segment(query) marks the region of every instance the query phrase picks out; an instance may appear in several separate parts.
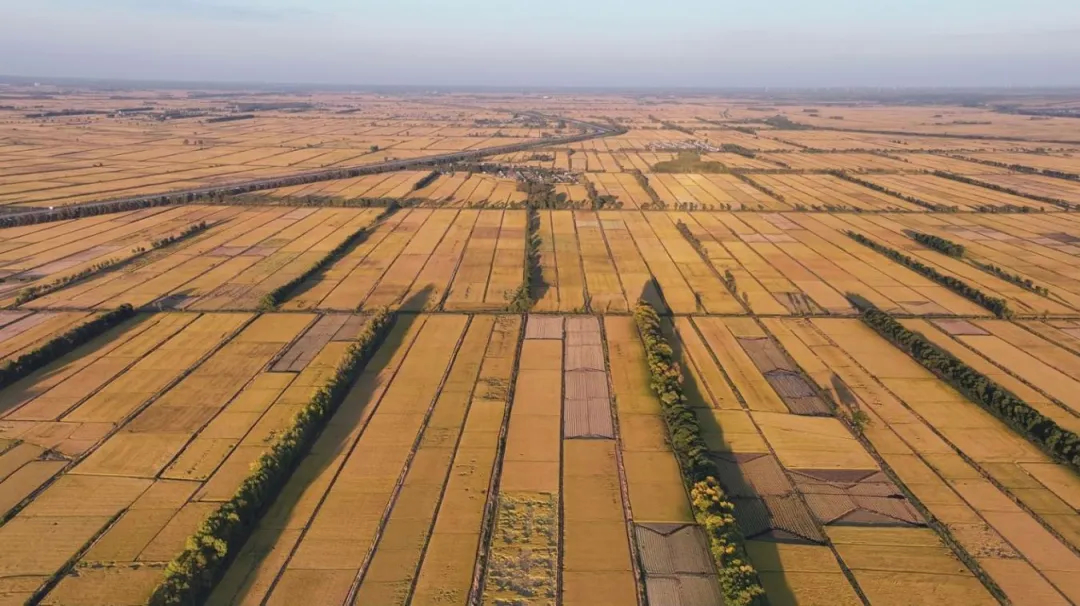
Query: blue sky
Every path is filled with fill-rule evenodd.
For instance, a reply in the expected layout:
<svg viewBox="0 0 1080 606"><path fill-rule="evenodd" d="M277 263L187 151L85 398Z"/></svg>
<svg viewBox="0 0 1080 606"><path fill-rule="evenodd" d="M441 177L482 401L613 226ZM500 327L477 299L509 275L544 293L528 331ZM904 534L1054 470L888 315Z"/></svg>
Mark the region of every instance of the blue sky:
<svg viewBox="0 0 1080 606"><path fill-rule="evenodd" d="M375 3L365 0L0 0L0 75L356 84L697 87L764 86L1080 86L1080 2L1063 0L906 0L847 0L813 3L797 1L657 0L392 0Z"/></svg>

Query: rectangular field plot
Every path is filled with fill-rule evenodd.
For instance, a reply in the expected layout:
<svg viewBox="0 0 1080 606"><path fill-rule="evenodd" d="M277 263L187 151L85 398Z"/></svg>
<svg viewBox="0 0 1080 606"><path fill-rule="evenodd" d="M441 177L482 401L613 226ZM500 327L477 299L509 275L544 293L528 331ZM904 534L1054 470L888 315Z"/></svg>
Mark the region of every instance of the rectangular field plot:
<svg viewBox="0 0 1080 606"><path fill-rule="evenodd" d="M931 214L861 216L843 215L823 217L838 226L843 224L892 248L899 250L985 291L1004 298L1016 312L1031 314L1074 314L1080 307L1080 286L1073 271L1073 252L1079 250L1071 240L1080 241L1080 226L1066 214L1042 216L1011 215L1003 218L993 214L943 215ZM910 238L911 231L939 236L966 247L964 259L953 259L924 247ZM1049 290L1044 296L999 278L972 263L1001 267L1008 274L1017 275Z"/></svg>
<svg viewBox="0 0 1080 606"><path fill-rule="evenodd" d="M304 209L246 207L241 210L229 209L232 216L193 238L148 254L117 270L76 283L26 304L26 308L41 309L59 308L108 309L126 303L155 310L180 309L194 310L255 309L263 296L302 273L350 236L373 222L380 211L372 209Z"/></svg>
<svg viewBox="0 0 1080 606"><path fill-rule="evenodd" d="M974 558L1010 599L1021 602L1036 594L1048 603L1072 603L1078 598L1075 585L1066 580L1080 568L1080 560L1073 551L1080 536L1075 531L1075 498L1080 479L1050 459L1017 433L946 385L857 320L829 319L765 319L768 329L807 372L814 382L842 408L862 410L869 418L863 434L893 474L951 534L959 549ZM879 593L881 600L893 600L896 587L872 571L883 564L872 561L874 553L893 553L890 560L904 565L905 592L937 586L927 575L940 571L945 562L939 550L913 549L923 544L918 539L893 537L880 532L877 538L842 535L838 529L828 531L840 554L867 594ZM915 320L904 322L983 372L991 364L931 324ZM979 601L977 584L955 577L940 589L963 601ZM975 332L955 323L941 324L955 333ZM884 549L886 545L907 545L908 555ZM1029 402L1040 408L1053 407L1044 397ZM1009 376L999 371L987 373L996 379ZM1033 392L1030 388L1016 391L1026 398ZM1007 388L1023 383L1002 381ZM975 337L955 336L959 340Z"/></svg>
<svg viewBox="0 0 1080 606"><path fill-rule="evenodd" d="M359 200L408 200L424 202L425 206L461 208L483 207L498 208L518 205L526 201L526 192L518 190L518 181L486 174L461 172L440 174L432 181L421 187L421 181L430 175L430 171L399 171L368 175L347 179L323 181L262 191L246 196L254 200L322 199L328 202L355 202Z"/></svg>
<svg viewBox="0 0 1080 606"><path fill-rule="evenodd" d="M12 305L19 293L28 288L45 286L57 280L79 274L100 264L124 261L152 247L154 241L177 235L192 226L204 222L211 225L227 222L238 214L240 209L196 205L170 208L153 208L87 218L0 229L0 304Z"/></svg>
<svg viewBox="0 0 1080 606"><path fill-rule="evenodd" d="M494 467L521 327L520 318L511 316L402 316L299 469L211 596L211 605L267 600L271 603L292 603L317 585L329 603L345 602L350 595L363 604L462 603L469 597L488 506L488 491Z"/></svg>
<svg viewBox="0 0 1080 606"><path fill-rule="evenodd" d="M646 207L652 204L653 200L634 175L627 173L619 173L601 172L587 174L586 177L596 189L598 194L613 196L623 208L633 209Z"/></svg>
<svg viewBox="0 0 1080 606"><path fill-rule="evenodd" d="M548 134L537 128L525 128L508 114L417 103L403 98L391 100L363 95L348 99L336 94L316 94L318 101L301 103L303 112L256 110L245 119L196 122L166 119L173 112L210 117L225 115L220 99L161 99L141 91L110 102L93 93L65 92L62 99L49 99L34 105L35 113L12 112L0 127L0 156L6 168L0 174L0 205L56 206L161 193L183 189L277 177L331 167L355 167L382 162L535 141ZM414 180L371 196L404 196L424 173L420 171ZM274 104L265 98L237 94L232 101L240 106ZM92 120L64 114L73 106L96 113ZM134 107L141 99L153 103L130 113L118 112L116 105ZM297 101L286 96L283 106L297 106ZM477 127L476 120L486 121L487 127Z"/></svg>
<svg viewBox="0 0 1080 606"><path fill-rule="evenodd" d="M1063 322L1020 321L1016 323L994 320L964 321L936 320L904 320L906 326L919 332L1021 397L1028 403L1063 427L1075 432L1080 430L1080 382L1072 376L1076 368L1080 368L1080 357L1069 334L1070 328L1060 329L1052 325Z"/></svg>
<svg viewBox="0 0 1080 606"><path fill-rule="evenodd" d="M1080 205L1080 183L1068 180L1038 175L1014 174L1006 175L985 175L978 177L980 181L1014 190L1021 193L1060 200L1076 205Z"/></svg>
<svg viewBox="0 0 1080 606"><path fill-rule="evenodd" d="M577 309L581 275L584 279L584 293L592 311L619 312L644 295L660 309L668 308L677 313L741 313L747 304L756 313L770 315L855 313L844 295L855 292L884 309L913 314L990 315L987 310L845 237L843 231L854 228L912 253L902 234L881 235L882 228L868 222L879 220L855 215L818 215L702 212L548 211L541 213L541 268L544 282L537 310ZM1031 313L1070 311L1070 307L1022 289L964 263L929 259L946 271L1007 299L1015 309ZM697 238L709 262L679 233L679 222ZM554 229L566 217L573 217L574 229ZM901 220L924 215L888 215ZM733 282L724 284L729 271Z"/></svg>
<svg viewBox="0 0 1080 606"><path fill-rule="evenodd" d="M631 537L636 561L643 577L646 593L654 600L662 600L664 595L673 596L666 599L706 605L718 605L723 603L702 534L696 525L678 463L668 442L669 438L659 401L651 391L644 349L631 318L609 316L604 319L604 328L609 354L611 380L620 435L619 445L626 486L626 508L635 527ZM606 489L612 496L596 500L614 507L616 494L610 489ZM567 487L567 500L573 496ZM617 603L635 603L629 599Z"/></svg>
<svg viewBox="0 0 1080 606"><path fill-rule="evenodd" d="M44 312L36 313L28 311L0 311L0 363L16 359L37 349L47 342L92 320L98 314L87 312Z"/></svg>
<svg viewBox="0 0 1080 606"><path fill-rule="evenodd" d="M881 171L911 171L915 169L901 159L866 153L793 153L781 153L763 154L758 157L775 163L779 166L799 170L829 170L862 171L874 170Z"/></svg>
<svg viewBox="0 0 1080 606"><path fill-rule="evenodd" d="M770 320L760 323L748 318L678 318L668 332L687 372L690 400L719 471L718 478L735 505L735 515L772 604L819 603L829 591L828 603L860 603L836 561L855 571L855 580L863 593L875 592L886 602L933 604L940 590L966 597L970 603L994 603L989 593L952 551L926 525L921 512L905 495L921 491L912 485L903 490L890 474L893 458L867 450L825 404L824 396L846 407L851 394L830 392L843 380L828 371L814 353L836 347L824 339L815 341L805 336L803 321ZM942 577L913 577L902 600L892 595L884 577L933 572L935 565ZM909 557L866 559L892 545L919 544ZM873 359L882 369L905 362L903 354L880 350ZM849 541L854 545L878 545L877 550L846 546ZM819 405L809 407L806 398L815 398Z"/></svg>
<svg viewBox="0 0 1080 606"><path fill-rule="evenodd" d="M933 175L861 175L861 179L902 194L914 197L928 203L965 211L972 211L981 208L1012 207L1051 211L1060 210L1058 206L1010 194Z"/></svg>
<svg viewBox="0 0 1080 606"><path fill-rule="evenodd" d="M1002 152L989 154L985 153L964 154L964 156L976 160L1026 167L1049 171L1055 171L1068 174L1080 174L1080 159L1074 154L1044 154L1006 153Z"/></svg>
<svg viewBox="0 0 1080 606"><path fill-rule="evenodd" d="M0 453L0 467L8 471L0 486L8 521L0 530L0 544L5 554L0 566L5 577L35 577L30 590L56 578L44 603L70 603L70 596L95 595L103 602L144 603L160 578L160 569L184 548L185 540L219 504L232 496L259 457L333 372L348 347L360 333L364 318L302 314L230 314L166 313L137 316L50 366L4 390L1 421L7 438L20 440L15 447ZM19 537L43 528L62 538L42 550ZM74 558L74 570L61 575L61 566ZM283 356L290 360L287 370L274 362ZM107 568L108 576L92 573Z"/></svg>
<svg viewBox="0 0 1080 606"><path fill-rule="evenodd" d="M365 240L320 274L301 285L292 299L285 304L286 309L324 309L347 310L391 305L414 311L425 309L486 310L504 310L523 279L525 224L525 212L415 209L400 211L376 227Z"/></svg>
<svg viewBox="0 0 1080 606"><path fill-rule="evenodd" d="M812 209L819 210L823 208L842 210L872 210L919 211L923 208L899 198L829 175L747 175L751 180L782 196L787 203L802 209Z"/></svg>
<svg viewBox="0 0 1080 606"><path fill-rule="evenodd" d="M987 311L913 272L865 249L827 222L834 215L776 215L752 213L683 213L671 215L685 223L690 231L699 239L717 271L723 273L730 271L739 296L757 314L853 313L844 294L851 292L867 298L883 309L904 310L911 313L960 314L989 315Z"/></svg>
<svg viewBox="0 0 1080 606"><path fill-rule="evenodd" d="M710 210L791 210L793 206L780 201L729 174L663 174L657 173L646 175L651 187L655 190L661 201L670 206L691 204L701 209Z"/></svg>

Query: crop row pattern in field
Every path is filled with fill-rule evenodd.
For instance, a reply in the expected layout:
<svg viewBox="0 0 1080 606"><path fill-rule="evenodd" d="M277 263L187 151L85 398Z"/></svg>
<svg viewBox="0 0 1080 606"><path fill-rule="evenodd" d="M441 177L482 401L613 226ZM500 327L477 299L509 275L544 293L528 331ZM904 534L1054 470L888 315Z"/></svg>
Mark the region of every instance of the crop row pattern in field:
<svg viewBox="0 0 1080 606"><path fill-rule="evenodd" d="M96 603L143 603L160 579L164 565L182 550L186 539L219 504L231 497L253 464L330 374L349 345L361 333L363 317L345 316L166 313L139 316L5 390L0 405L6 450L0 455L6 475L0 486L7 521L0 529L0 544L4 545L0 576L20 579L16 593L23 599L41 587L51 588L42 604L65 604L89 600Z"/></svg>
<svg viewBox="0 0 1080 606"><path fill-rule="evenodd" d="M1070 269L1080 239L1080 225L1069 215L933 215L926 213L858 214L596 211L539 211L541 283L535 288L538 311L627 312L632 302L645 295L658 308L680 313L735 314L750 310L761 315L854 314L845 296L854 293L895 314L986 315L985 309L847 238L843 233L852 229L1006 302L1017 314L1074 314L1080 307L1080 283ZM505 309L524 276L526 211L418 208L401 210L376 224L378 209L252 207L211 211L215 224L203 233L164 249L149 251L130 263L76 282L21 305L26 310L104 310L128 303L145 309L256 310L265 295L304 272L344 240L368 227L369 233L330 266L301 284L284 304L285 310L351 310L389 305L409 310L495 311ZM962 243L969 251L967 259L952 259L919 245L908 236L913 229ZM59 235L25 253L59 264L76 263L80 257ZM985 271L977 264L994 265L1050 291L1046 295ZM64 223L98 224L97 217Z"/></svg>

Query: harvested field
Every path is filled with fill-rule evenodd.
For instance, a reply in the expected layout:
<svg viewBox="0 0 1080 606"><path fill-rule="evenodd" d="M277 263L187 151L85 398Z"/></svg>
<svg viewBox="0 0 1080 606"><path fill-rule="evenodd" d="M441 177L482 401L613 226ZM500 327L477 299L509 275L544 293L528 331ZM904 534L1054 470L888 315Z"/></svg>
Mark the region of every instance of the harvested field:
<svg viewBox="0 0 1080 606"><path fill-rule="evenodd" d="M1073 204L1080 204L1080 183L1056 178L1038 175L1022 175L1012 174L998 175L980 175L979 181L1016 191L1022 194L1031 195L1060 200Z"/></svg>
<svg viewBox="0 0 1080 606"><path fill-rule="evenodd" d="M861 210L919 211L923 208L899 198L829 175L750 175L753 181L782 196L786 202L799 208L816 209Z"/></svg>
<svg viewBox="0 0 1080 606"><path fill-rule="evenodd" d="M1080 174L1080 161L1075 154L1034 154L1012 153L977 153L975 154L965 154L965 157L980 161L1020 166L1049 171L1056 171L1069 174Z"/></svg>
<svg viewBox="0 0 1080 606"><path fill-rule="evenodd" d="M1036 210L1058 210L1055 205L948 179L934 175L905 175L901 176L883 175L864 175L859 178L892 191L919 199L930 204L967 211L977 210L981 207L1000 208L1028 208Z"/></svg>
<svg viewBox="0 0 1080 606"><path fill-rule="evenodd" d="M265 295L302 273L355 232L371 224L379 213L372 209L300 209L255 207L228 210L232 216L193 238L162 249L153 251L118 270L92 277L30 302L24 307L36 309L64 308L109 309L124 303L155 310L183 309L188 310L256 309Z"/></svg>
<svg viewBox="0 0 1080 606"><path fill-rule="evenodd" d="M48 341L94 318L97 314L90 312L51 312L5 311L0 313L0 361L13 360L38 348Z"/></svg>
<svg viewBox="0 0 1080 606"><path fill-rule="evenodd" d="M65 595L112 595L108 589L123 586L135 602L145 601L159 579L162 567L183 549L186 538L218 504L232 495L254 462L330 374L358 330L313 343L302 364L294 362L287 370L277 370L272 364L302 334L319 334L330 319L303 314L275 315L168 313L142 316L115 329L66 358L5 390L2 421L19 446L1 455L13 473L4 481L7 522L0 530L8 561L3 566L4 576L38 575L31 591L54 577L58 581L45 600L63 604ZM18 542L20 533L44 525L68 539L44 552ZM92 570L109 569L107 577L94 576Z"/></svg>
<svg viewBox="0 0 1080 606"><path fill-rule="evenodd" d="M1016 504L1061 500L1052 491L1021 470L1029 464L1035 469L1053 468L1055 464L1021 437L945 385L911 360L896 356L891 346L856 320L766 320L768 327L805 368L817 368L811 374L817 384L845 406L863 410L870 419L864 435L910 492L948 529L960 546L983 565L988 575L1009 595L1019 599L1029 591L1052 597L1051 601L1076 600L1075 592L1057 571L1079 565L1069 547L1075 540L1071 530L1058 530L1061 521L1042 504L1026 510ZM1057 553L1062 559L1052 565L1042 553ZM1033 534L1021 539L1020 528ZM1055 484L1057 491L1071 491Z"/></svg>
<svg viewBox="0 0 1080 606"><path fill-rule="evenodd" d="M910 171L914 168L907 163L905 158L894 158L883 155L864 153L816 153L812 154L800 153L780 153L761 156L771 161L782 164L784 167L799 170L837 170L861 172L866 171Z"/></svg>
<svg viewBox="0 0 1080 606"><path fill-rule="evenodd" d="M946 105L891 105L883 101L810 104L786 93L769 99L637 94L420 93L212 93L33 89L11 84L0 114L0 340L0 603L145 605L162 582L189 602L217 606L264 604L720 606L734 601L732 583L761 584L771 605L940 604L1080 604L1080 477L1063 452L1080 426L1080 220L1055 200L1076 204L1077 120ZM281 187L119 211L117 205L68 208L53 215L19 215L34 208L531 142L536 147L344 179L291 181ZM260 511L247 512L224 562L185 550L195 532L217 539L210 518L258 485ZM870 327L904 343L910 330L971 368L954 371L926 355L917 360ZM374 318L389 317L384 335L345 385L338 363L353 359ZM1080 105L1028 96L1018 106L1065 113ZM1022 401L997 411L984 381L993 381ZM283 469L251 467L273 448L290 459ZM648 315L631 316L641 300L660 312L654 332ZM1051 423L1004 423L1030 409ZM850 231L906 257L884 254L847 236ZM571 142L585 123L612 129ZM896 320L859 314L867 301ZM975 385L967 396L948 381ZM203 221L207 228L169 240Z"/></svg>
<svg viewBox="0 0 1080 606"><path fill-rule="evenodd" d="M7 173L18 180L0 182L0 204L55 206L278 176L324 168L360 166L395 159L421 157L536 140L541 136L540 129L515 127L507 116L363 95L346 99L330 94L299 102L295 98L237 97L229 102L282 105L280 110L262 111L245 120L216 122L160 119L175 111L208 117L226 110L226 100L183 98L159 100L152 95L142 97L153 102L152 112L116 113L115 104L127 105L139 102L140 93L114 102L91 93L66 95L59 103L51 100L33 107L36 113L11 115L0 129L0 157L18 168ZM91 117L33 117L37 114L65 110L64 103L101 112ZM473 121L489 119L495 127L476 128ZM363 112L339 113L342 106ZM292 114L288 108L303 108ZM388 190L369 197L392 193Z"/></svg>
<svg viewBox="0 0 1080 606"><path fill-rule="evenodd" d="M689 205L693 208L709 210L790 210L792 206L778 200L731 175L725 174L657 174L647 175L649 182L658 195L661 201L672 207Z"/></svg>

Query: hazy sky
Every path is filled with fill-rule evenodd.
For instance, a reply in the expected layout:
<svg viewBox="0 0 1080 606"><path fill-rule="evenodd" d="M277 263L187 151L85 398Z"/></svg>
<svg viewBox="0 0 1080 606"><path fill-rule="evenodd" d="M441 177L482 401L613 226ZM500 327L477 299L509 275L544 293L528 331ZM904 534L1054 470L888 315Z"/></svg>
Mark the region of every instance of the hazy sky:
<svg viewBox="0 0 1080 606"><path fill-rule="evenodd" d="M797 0L387 0L0 0L0 75L355 84L720 87L753 86L1080 86L1080 3L1075 0L838 0L815 2Z"/></svg>

